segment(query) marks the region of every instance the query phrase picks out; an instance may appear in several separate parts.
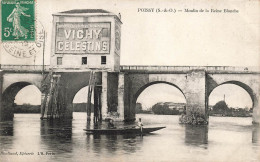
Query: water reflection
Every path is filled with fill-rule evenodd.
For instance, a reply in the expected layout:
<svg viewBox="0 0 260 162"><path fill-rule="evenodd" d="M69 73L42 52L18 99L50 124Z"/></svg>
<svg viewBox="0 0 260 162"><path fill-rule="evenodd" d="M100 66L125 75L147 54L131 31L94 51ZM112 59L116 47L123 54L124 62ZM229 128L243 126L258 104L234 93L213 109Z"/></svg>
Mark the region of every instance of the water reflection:
<svg viewBox="0 0 260 162"><path fill-rule="evenodd" d="M41 136L44 138L49 136L47 135L54 135L53 137L63 138L70 139L72 136L72 120L41 120Z"/></svg>
<svg viewBox="0 0 260 162"><path fill-rule="evenodd" d="M120 144L119 140L117 140L118 136L116 135L105 135L105 143L104 147L107 149L109 153L113 153L117 151L117 149L122 149L118 147Z"/></svg>
<svg viewBox="0 0 260 162"><path fill-rule="evenodd" d="M127 135L123 136L124 140L123 140L124 142L122 148L125 151L129 153L133 153L137 152L141 150L143 144L143 140L142 136L134 136Z"/></svg>
<svg viewBox="0 0 260 162"><path fill-rule="evenodd" d="M87 135L82 129L91 128L107 128L107 123L103 122L97 125L92 122L88 123L85 117L79 113L75 115L74 120L63 121L55 120L53 121L39 120L39 115L19 114L15 115L14 121L8 122L0 122L0 151L23 151L34 152L35 156L31 157L37 159L33 161L41 161L43 157L37 156L36 155L38 151L49 151L54 152L57 156L43 156L50 161L98 161L115 160L116 157L122 156L126 157L126 160L133 161L134 158L137 161L191 161L195 159L205 158L209 161L224 161L233 155L234 149L238 159L240 158L244 161L252 161L258 159L258 154L260 149L259 140L260 130L259 126L254 126L250 125L250 119L244 118L236 118L235 122L233 118L216 118L212 117L211 122L209 126L201 126L179 125L177 116L158 116L146 115L140 116L150 122L147 126L154 123L166 125L166 129L161 130L153 134L142 137L138 135ZM123 123L115 123L117 128L130 125Z"/></svg>
<svg viewBox="0 0 260 162"><path fill-rule="evenodd" d="M185 125L185 142L187 145L191 145L203 147L203 148L207 149L208 139L208 125L192 126L194 125Z"/></svg>
<svg viewBox="0 0 260 162"><path fill-rule="evenodd" d="M13 121L9 121L7 122L0 122L0 149L1 151L6 150L12 149L14 132L13 125Z"/></svg>
<svg viewBox="0 0 260 162"><path fill-rule="evenodd" d="M252 130L252 143L257 144L259 144L259 139L260 135L259 131L260 133L260 129L259 125L253 125Z"/></svg>
<svg viewBox="0 0 260 162"><path fill-rule="evenodd" d="M41 148L43 148L49 151L56 153L56 154L71 153L73 149L72 138L72 120L43 120L39 122L41 126L40 128L41 140Z"/></svg>
<svg viewBox="0 0 260 162"><path fill-rule="evenodd" d="M140 145L142 142L142 137L138 135L132 134L117 135L109 134L111 135L91 134L86 134L86 149L97 153L104 153L104 151L109 154L113 154L119 151L120 150L122 150L128 153L132 153L136 152L137 149L141 147ZM88 129L92 128L97 129L108 129L108 123L106 122L101 122L97 123L87 122L86 124L86 128ZM116 122L115 125L118 128L124 127L128 127L133 125L133 123Z"/></svg>
<svg viewBox="0 0 260 162"><path fill-rule="evenodd" d="M13 121L8 121L6 122L0 122L0 136L13 136L14 132L13 134Z"/></svg>

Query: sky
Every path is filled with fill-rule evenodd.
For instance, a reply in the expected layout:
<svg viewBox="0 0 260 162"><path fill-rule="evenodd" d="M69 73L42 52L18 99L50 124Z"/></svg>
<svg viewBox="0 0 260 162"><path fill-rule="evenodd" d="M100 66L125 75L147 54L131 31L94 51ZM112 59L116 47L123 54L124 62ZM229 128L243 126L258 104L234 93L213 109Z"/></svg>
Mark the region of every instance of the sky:
<svg viewBox="0 0 260 162"><path fill-rule="evenodd" d="M163 1L159 0L142 1L132 0L113 0L109 1L103 0L77 0L77 3L70 0L37 0L36 10L37 24L37 28L44 28L46 32L45 63L49 64L52 38L52 14L63 11L74 9L96 9L100 8L112 12L116 14L120 13L122 17L121 40L121 53L120 57L121 65L151 65L192 66L259 66L260 59L259 55L260 49L260 36L259 29L260 25L259 0L253 0L249 1L241 0L230 0L224 1L214 0L210 1L202 0L178 0L174 1L166 0ZM148 97L154 101L176 99L176 101L181 101L179 93L174 90L169 91L167 86L163 85L157 89L156 84L155 87L150 87L145 90L138 100L143 102L146 107L151 106L147 103ZM1 54L0 60L1 64L13 64L42 65L42 49L39 49L35 57L24 59L16 58L7 53L1 45ZM235 9L239 11L238 13L215 13L211 12L195 13L180 12L174 13L138 12L140 8L154 8L183 10L188 9L206 10L217 9ZM245 94L241 97L232 97L227 95L227 100L233 98L233 103L229 102L230 106L247 98L246 94L228 87L218 87L219 91L239 92L241 94ZM39 93L31 87L25 87L26 92L20 92L17 94L25 93L23 99L26 103L25 98L30 92ZM212 100L212 102L222 98L224 94L216 92ZM32 101L36 101L36 95L30 98ZM153 95L154 91L159 93ZM20 102L21 98L16 101ZM231 93L235 95L238 93Z"/></svg>
<svg viewBox="0 0 260 162"><path fill-rule="evenodd" d="M247 1L243 0L228 0L224 1L214 0L210 1L204 0L178 0L174 1L168 0L163 1L159 0L140 1L134 0L113 0L109 1L103 0L77 0L77 3L67 0L37 0L36 10L37 28L44 28L47 34L45 53L45 63L48 64L50 60L50 54L52 38L52 14L73 9L96 9L100 8L112 12L116 14L120 13L122 17L121 58L121 65L167 65L176 66L180 65L197 66L258 66L260 61L259 54L259 46L260 36L259 25L260 20L259 5L260 1L256 0ZM190 13L184 12L172 13L138 12L140 8L163 8L180 10L189 9L235 9L239 11L238 13ZM21 59L12 56L2 49L1 60L1 64L42 64L42 49L39 50L35 58Z"/></svg>

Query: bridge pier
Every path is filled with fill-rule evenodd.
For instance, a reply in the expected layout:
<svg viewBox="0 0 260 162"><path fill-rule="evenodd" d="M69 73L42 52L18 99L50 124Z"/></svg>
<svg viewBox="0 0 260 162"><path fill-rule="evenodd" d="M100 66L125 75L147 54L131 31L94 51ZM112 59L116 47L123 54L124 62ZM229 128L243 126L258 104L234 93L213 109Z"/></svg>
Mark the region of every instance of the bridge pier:
<svg viewBox="0 0 260 162"><path fill-rule="evenodd" d="M102 120L101 107L101 87L99 86L95 86L94 89L94 115L93 119L95 123L101 120Z"/></svg>
<svg viewBox="0 0 260 162"><path fill-rule="evenodd" d="M187 72L186 79L185 88L184 90L186 98L186 114L180 117L180 121L181 123L190 124L207 124L208 122L208 118L206 99L206 72L203 70L195 70L188 73Z"/></svg>
<svg viewBox="0 0 260 162"><path fill-rule="evenodd" d="M15 103L14 104L15 97L20 90L29 85L34 85L38 88L40 89L40 85L42 78L42 77L41 73L31 73L29 74L25 71L19 71L11 72L4 70L0 70L0 99L0 120L2 121L13 120Z"/></svg>
<svg viewBox="0 0 260 162"><path fill-rule="evenodd" d="M98 117L104 120L107 118L112 118L118 121L124 120L124 105L123 96L118 94L124 94L124 74L121 74L119 79L119 72L110 72L104 71L102 72L95 72L95 78L96 84L94 90L94 106L95 108L99 107L101 117ZM87 86L89 82L88 81L90 77L90 72L81 72L77 73L65 72L56 72L55 76L56 75L60 75L60 87L58 95L61 99L63 103L61 111L59 116L63 118L72 118L73 110L73 101L74 97L79 90L85 86ZM45 92L42 95L42 108L44 103L48 103L48 101L50 94L48 94L47 101L44 102L44 97L46 101ZM41 118L48 118L48 111L42 109L42 114L46 114ZM53 79L47 79L46 81L50 80L50 82L53 82ZM118 100L121 103L118 106ZM51 86L48 87L51 89ZM48 104L47 107L48 109ZM100 109L101 106L101 111Z"/></svg>
<svg viewBox="0 0 260 162"><path fill-rule="evenodd" d="M260 87L258 87L258 91L254 94L253 111L253 118L252 123L255 124L260 124L260 107L259 103L260 99L260 95L259 92L260 94L260 89L259 89Z"/></svg>
<svg viewBox="0 0 260 162"><path fill-rule="evenodd" d="M102 86L101 101L101 109L102 119L105 119L107 116L108 111L107 100L107 88L108 84L107 86L108 73L106 72L102 72Z"/></svg>
<svg viewBox="0 0 260 162"><path fill-rule="evenodd" d="M124 120L124 73L119 73L118 82L118 111L120 120Z"/></svg>
<svg viewBox="0 0 260 162"><path fill-rule="evenodd" d="M254 124L258 124L259 126L260 122L260 111L258 106L256 109L256 106L253 110L253 119L252 123Z"/></svg>

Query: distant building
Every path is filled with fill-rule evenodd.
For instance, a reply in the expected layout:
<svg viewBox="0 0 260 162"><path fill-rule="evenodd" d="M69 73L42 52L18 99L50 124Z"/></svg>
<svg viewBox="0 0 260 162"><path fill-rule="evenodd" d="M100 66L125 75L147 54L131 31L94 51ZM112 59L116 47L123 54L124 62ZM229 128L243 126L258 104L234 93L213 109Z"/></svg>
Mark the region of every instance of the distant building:
<svg viewBox="0 0 260 162"><path fill-rule="evenodd" d="M168 106L169 109L176 110L180 112L183 112L186 106L186 103L180 103L168 102L163 103Z"/></svg>

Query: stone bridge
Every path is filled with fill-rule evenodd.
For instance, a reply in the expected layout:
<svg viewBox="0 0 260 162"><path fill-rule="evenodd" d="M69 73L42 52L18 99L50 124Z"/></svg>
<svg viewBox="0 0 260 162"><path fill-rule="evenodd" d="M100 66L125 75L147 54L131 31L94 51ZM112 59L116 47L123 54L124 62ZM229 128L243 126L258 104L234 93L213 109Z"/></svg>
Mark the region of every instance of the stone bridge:
<svg viewBox="0 0 260 162"><path fill-rule="evenodd" d="M90 77L90 71L96 70L97 79L96 81L98 86L102 88L101 96L102 108L102 115L105 116L110 111L112 105L117 105L116 111L120 114L120 119L125 120L135 120L135 111L136 101L141 92L151 85L159 83L165 83L173 86L177 88L182 92L186 99L186 110L187 114L199 113L200 115L205 117L205 120L208 120L208 99L211 92L220 85L227 84L234 84L239 86L246 90L252 99L253 107L253 122L259 123L260 116L259 114L260 73L258 67L202 66L120 66L120 72L111 72L107 70L84 69L76 67L64 70L58 69L53 69L54 72L61 75L61 83L69 93L66 93L67 102L67 106L64 117L67 118L71 118L73 110L72 105L73 100L77 92L82 88L88 85L88 81ZM34 85L41 90L41 83L45 74L47 74L50 68L49 66L30 66L8 65L2 65L0 73L1 75L0 84L1 96L0 94L1 107L0 111L2 120L13 115L5 105L12 104L17 93L23 88L28 85Z"/></svg>
<svg viewBox="0 0 260 162"><path fill-rule="evenodd" d="M124 107L125 118L133 118L135 115L135 111L136 101L141 92L145 89L151 85L159 83L165 83L176 87L182 92L186 99L186 109L188 115L196 112L204 116L207 121L208 119L208 101L210 93L217 87L224 84L228 84L228 83L237 85L241 87L248 92L252 100L254 113L253 122L259 123L259 108L260 76L259 69L256 67L238 67L208 66L204 67L188 66L121 66L120 70L122 78L120 82L124 82L120 88L124 90L124 99L119 99L119 106Z"/></svg>

